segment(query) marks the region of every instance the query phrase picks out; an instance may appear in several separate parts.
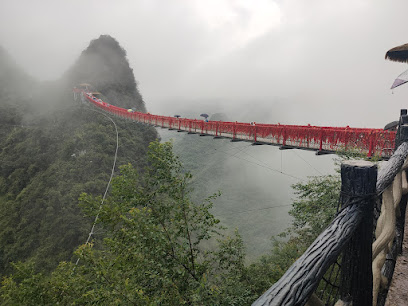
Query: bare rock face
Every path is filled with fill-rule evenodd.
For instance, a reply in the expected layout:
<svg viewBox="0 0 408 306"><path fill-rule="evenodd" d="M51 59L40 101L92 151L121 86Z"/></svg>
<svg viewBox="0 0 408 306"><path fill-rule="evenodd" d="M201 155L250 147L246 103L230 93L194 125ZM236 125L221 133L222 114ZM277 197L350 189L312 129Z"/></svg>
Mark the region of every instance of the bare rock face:
<svg viewBox="0 0 408 306"><path fill-rule="evenodd" d="M126 52L112 36L102 34L99 38L91 41L89 46L85 49L71 69L65 74L64 78L70 86L74 86L80 83L89 83L106 97L109 103L124 108L135 108L139 111L146 112L145 105L142 97L138 90L135 78L132 70L126 57Z"/></svg>

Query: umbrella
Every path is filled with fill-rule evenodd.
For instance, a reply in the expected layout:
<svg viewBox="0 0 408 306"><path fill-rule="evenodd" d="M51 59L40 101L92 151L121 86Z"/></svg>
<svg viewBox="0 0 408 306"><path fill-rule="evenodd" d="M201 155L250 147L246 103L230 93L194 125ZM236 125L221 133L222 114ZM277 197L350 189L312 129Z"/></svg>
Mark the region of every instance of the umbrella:
<svg viewBox="0 0 408 306"><path fill-rule="evenodd" d="M178 114L174 115L174 117L178 118L182 116L179 115Z"/></svg>
<svg viewBox="0 0 408 306"><path fill-rule="evenodd" d="M199 115L202 117L207 118L210 117L208 116L210 115L204 113Z"/></svg>
<svg viewBox="0 0 408 306"><path fill-rule="evenodd" d="M399 123L399 121L395 121L391 122L385 125L384 130L394 130L398 127Z"/></svg>
<svg viewBox="0 0 408 306"><path fill-rule="evenodd" d="M401 62L408 62L408 44L403 44L403 45L395 47L387 51L386 56L385 54L385 59L388 59L392 61Z"/></svg>
<svg viewBox="0 0 408 306"><path fill-rule="evenodd" d="M392 89L399 86L404 84L408 82L408 70L401 74L395 79L393 84L392 85L391 89Z"/></svg>

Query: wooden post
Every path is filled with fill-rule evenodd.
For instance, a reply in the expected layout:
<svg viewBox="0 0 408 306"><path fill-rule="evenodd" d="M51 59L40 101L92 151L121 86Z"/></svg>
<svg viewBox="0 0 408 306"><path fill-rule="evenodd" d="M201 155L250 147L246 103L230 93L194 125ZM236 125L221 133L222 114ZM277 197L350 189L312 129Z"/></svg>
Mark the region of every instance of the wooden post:
<svg viewBox="0 0 408 306"><path fill-rule="evenodd" d="M396 146L398 146L396 150L384 167L382 167L378 177L377 188L377 192L379 193L385 190L393 182L394 178L400 170L404 163L408 155L408 125L406 125L407 119L406 110L401 110L401 116L396 139ZM396 223L396 233L395 240L390 251L386 256L386 260L382 269L382 273L389 281L393 277L395 265L399 254L402 252L402 240L407 233L404 233L405 215L408 195L403 195L399 204L399 209L400 215L397 214ZM395 295L399 295L395 289L399 290L399 287L394 287L387 293L383 293L387 290L380 290L378 297L378 305L384 305L386 298L390 306ZM396 276L398 280L398 275L396 275Z"/></svg>
<svg viewBox="0 0 408 306"><path fill-rule="evenodd" d="M346 161L341 166L342 190L341 199L342 208L352 202L354 202L363 210L363 218L344 250L341 265L341 275L340 296L343 301L350 302L354 305L371 306L373 293L372 259L373 225L374 195L376 191L377 171L377 166L371 162L363 161Z"/></svg>
<svg viewBox="0 0 408 306"><path fill-rule="evenodd" d="M362 301L361 296L368 287L372 288L371 257L372 231L362 228L367 225L361 226L361 222L367 218L368 211L373 210L374 199L368 196L376 191L377 168L375 164L365 161L348 161L342 167L342 179L345 180L342 187L344 203L349 200L353 201L352 205L344 207L325 230L321 233L306 251L286 272L276 283L252 304L256 306L279 305L305 305L317 287L328 267L333 264L352 238L362 233L356 229L362 229L365 238L361 246L352 244L359 255L357 259L362 266L361 271L353 272L357 275L348 273L348 280L363 289L354 290L354 286L343 285L341 292L345 298L353 298L353 305L372 305L372 289L364 294L370 297ZM347 258L341 265L347 266ZM356 269L356 264L352 262L352 267ZM362 283L368 281L368 284ZM367 278L364 273L368 274Z"/></svg>
<svg viewBox="0 0 408 306"><path fill-rule="evenodd" d="M402 142L400 139L401 139L401 125L402 125L404 120L402 119L406 119L407 115L407 109L401 109L400 112L400 117L399 124L396 135L395 142L395 150L399 147Z"/></svg>

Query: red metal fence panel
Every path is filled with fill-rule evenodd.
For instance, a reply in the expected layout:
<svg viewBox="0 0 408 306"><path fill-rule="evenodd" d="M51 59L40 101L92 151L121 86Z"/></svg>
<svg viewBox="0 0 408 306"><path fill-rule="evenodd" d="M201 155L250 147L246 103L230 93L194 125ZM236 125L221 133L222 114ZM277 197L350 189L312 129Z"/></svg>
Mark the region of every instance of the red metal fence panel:
<svg viewBox="0 0 408 306"><path fill-rule="evenodd" d="M85 99L93 105L105 111L120 117L151 125L160 126L164 128L175 129L189 132L244 140L262 143L271 144L322 151L329 151L333 152L344 151L351 151L362 154L366 154L369 158L375 156L382 158L386 158L391 156L394 149L396 132L379 129L356 128L344 127L330 127L271 124L261 124L234 122L212 121L208 122L201 120L154 115L147 113L135 112L118 107L105 102L89 93L74 88L74 92L82 94Z"/></svg>

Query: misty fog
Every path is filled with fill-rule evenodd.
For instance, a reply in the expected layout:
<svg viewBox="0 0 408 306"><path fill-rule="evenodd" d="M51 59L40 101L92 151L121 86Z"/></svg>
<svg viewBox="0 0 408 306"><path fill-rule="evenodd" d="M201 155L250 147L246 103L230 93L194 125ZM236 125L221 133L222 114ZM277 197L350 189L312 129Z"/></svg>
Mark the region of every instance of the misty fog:
<svg viewBox="0 0 408 306"><path fill-rule="evenodd" d="M149 111L156 114L168 114L194 111L200 105L208 112L224 112L248 120L300 124L373 127L378 128L397 117L399 109L404 107L408 88L399 88L392 95L389 88L395 77L405 69L405 65L384 60L384 54L388 49L406 42L405 21L408 2L401 0L384 1L350 0L338 2L318 0L304 2L299 0L259 0L248 2L240 0L224 1L179 1L175 2L151 1L75 1L62 2L47 0L33 2L26 0L21 1L1 0L0 5L0 43L31 75L41 79L56 79L71 65L90 40L107 33L116 38L127 51L129 60ZM255 115L239 116L250 108Z"/></svg>
<svg viewBox="0 0 408 306"><path fill-rule="evenodd" d="M277 147L268 145L254 146L247 142L232 142L228 139L214 139L210 136L202 137L196 134L179 133L165 129L157 128L162 141L173 140L174 151L180 158L186 169L192 172L193 178L192 184L194 188L193 197L194 201L201 201L206 197L219 191L223 194L214 203L213 213L231 230L238 228L246 244L248 257L252 259L266 252L271 246L271 238L283 232L288 228L291 219L287 213L295 196L291 185L300 182L306 182L307 177L332 174L336 173L335 155L326 155L316 156L314 152L298 150L281 150ZM195 180L200 181L198 185L194 184ZM186 153L187 146L191 149Z"/></svg>
<svg viewBox="0 0 408 306"><path fill-rule="evenodd" d="M222 113L231 121L290 124L381 128L387 123L397 119L401 108L406 108L407 85L393 91L389 89L394 79L406 69L406 65L383 60L388 49L407 42L405 13L408 9L408 2L401 0L382 1L358 0L333 1L269 0L228 0L137 1L125 0L120 2L102 1L23 1L0 0L0 44L32 78L45 82L24 99L38 102L35 110L48 112L58 92L59 82L67 81L72 66L92 39L107 33L115 38L125 50L142 97L138 97L141 109L144 100L147 111L153 114L172 116L176 114L189 118L198 118L201 113ZM269 248L269 239L286 228L290 220L288 213L293 196L291 185L312 175L333 174L335 168L332 155L316 157L313 152L294 150L281 151L271 146L251 146L247 143L239 143L160 130L162 140L174 139L174 151L183 158L183 146L179 146L180 142L193 139L205 147L214 142L208 150L196 150L196 160L205 160L200 171L194 169L193 174L208 181L207 186L194 186L200 195L208 195L220 189L224 195L215 203L214 212L230 229L238 226L252 256L260 254ZM121 104L127 97L111 96ZM215 154L213 161L208 163L206 154ZM92 64L90 60L79 61L79 65ZM210 179L217 170L219 181Z"/></svg>

